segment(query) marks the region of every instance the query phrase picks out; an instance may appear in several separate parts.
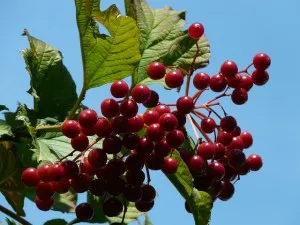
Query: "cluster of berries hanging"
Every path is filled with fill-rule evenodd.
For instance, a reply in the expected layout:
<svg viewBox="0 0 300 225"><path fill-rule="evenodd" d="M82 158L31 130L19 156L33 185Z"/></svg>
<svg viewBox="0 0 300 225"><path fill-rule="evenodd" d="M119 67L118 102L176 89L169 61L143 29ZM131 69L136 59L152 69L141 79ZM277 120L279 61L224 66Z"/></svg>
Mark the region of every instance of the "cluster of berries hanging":
<svg viewBox="0 0 300 225"><path fill-rule="evenodd" d="M117 216L124 212L123 221L125 216L128 202L133 202L139 211L146 212L153 208L156 195L155 189L151 184L150 174L149 170L161 170L166 174L176 173L178 166L178 162L172 155L174 151L178 151L194 178L194 187L199 190L209 192L213 198L225 201L231 198L234 193L234 182L251 171L258 171L263 165L260 155L253 154L246 157L244 150L250 147L253 142L252 135L246 131L242 131L234 117L227 114L219 101L221 97L231 96L233 103L240 105L245 103L248 99L248 93L253 85L263 85L268 81L269 76L266 70L270 65L271 61L267 54L262 53L255 55L253 61L246 69L239 71L235 62L228 60L221 65L220 71L217 75L211 76L203 72L194 74L194 65L199 49L197 41L205 33L202 24L194 23L189 28L188 32L190 37L194 39L198 50L189 72L181 68L167 67L159 62L152 62L147 69L148 76L152 79L156 80L164 78L166 85L171 88L178 88L182 86L186 76L186 94L178 98L175 104L164 104L160 102L158 93L142 84L138 84L131 89L125 81L121 80L113 83L110 90L113 97L103 100L101 104L101 117L92 109L83 110L79 115L77 120L67 120L61 125L62 133L70 139L74 151L56 163L43 165L39 168L27 168L22 175L23 184L35 188L37 194L35 201L38 208L42 210L50 210L54 202L53 193L65 193L71 188L78 193L89 192L93 195L103 197L102 205L103 213L109 217ZM91 205L83 203L76 207L77 218L82 221L86 221L93 217L94 211ZM184 150L183 145L187 137L186 124L188 120L195 135L197 144L193 152ZM206 103L201 104L197 103L201 95L208 90L222 93ZM192 96L188 95L190 83L192 75L194 87L199 90ZM140 104L148 109L142 114L138 114ZM66 160L76 151L80 153L72 160ZM102 148L94 148L95 144L102 140ZM218 114L215 107L221 108L224 117ZM97 136L96 141L90 142L88 136ZM247 71L253 66L254 70L251 74ZM185 203L186 209L190 211L189 203ZM233 88L232 94L227 93Z"/></svg>

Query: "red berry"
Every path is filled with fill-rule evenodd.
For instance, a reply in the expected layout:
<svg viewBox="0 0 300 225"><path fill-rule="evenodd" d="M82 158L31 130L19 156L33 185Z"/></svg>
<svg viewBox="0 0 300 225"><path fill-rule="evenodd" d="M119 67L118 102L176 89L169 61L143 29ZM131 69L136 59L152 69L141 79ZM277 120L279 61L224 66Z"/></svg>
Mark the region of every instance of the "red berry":
<svg viewBox="0 0 300 225"><path fill-rule="evenodd" d="M124 161L120 159L113 159L109 161L108 164L107 164L110 175L114 177L122 176L125 173L126 169L126 165Z"/></svg>
<svg viewBox="0 0 300 225"><path fill-rule="evenodd" d="M94 110L88 109L81 111L78 117L78 121L81 127L88 128L93 127L96 123L98 119L98 115L97 114Z"/></svg>
<svg viewBox="0 0 300 225"><path fill-rule="evenodd" d="M149 126L150 125L158 122L160 118L160 114L155 110L149 109L151 110L146 110L148 111L144 112L143 117L144 123Z"/></svg>
<svg viewBox="0 0 300 225"><path fill-rule="evenodd" d="M150 211L153 207L154 205L154 201L150 202L146 202L139 200L141 201L136 202L135 205L136 209L140 211L141 212L146 212Z"/></svg>
<svg viewBox="0 0 300 225"><path fill-rule="evenodd" d="M130 150L134 149L139 142L139 135L135 133L125 133L123 136L122 142L124 147Z"/></svg>
<svg viewBox="0 0 300 225"><path fill-rule="evenodd" d="M107 161L107 156L103 149L101 149L95 148L90 151L88 155L88 161L90 165L96 168L97 168L101 167L105 165Z"/></svg>
<svg viewBox="0 0 300 225"><path fill-rule="evenodd" d="M117 116L113 118L111 122L113 131L118 134L123 133L125 133L129 131L129 125L128 118L127 118L123 116Z"/></svg>
<svg viewBox="0 0 300 225"><path fill-rule="evenodd" d="M204 33L204 26L200 23L193 23L193 25L192 23L188 29L188 33L190 37L191 38L196 40L201 38Z"/></svg>
<svg viewBox="0 0 300 225"><path fill-rule="evenodd" d="M234 88L239 88L241 83L241 75L238 73L236 74L232 77L230 77L226 78L227 84L229 87Z"/></svg>
<svg viewBox="0 0 300 225"><path fill-rule="evenodd" d="M154 109L154 110L158 112L160 116L161 116L166 113L170 113L171 111L170 107L166 105L162 104L157 105Z"/></svg>
<svg viewBox="0 0 300 225"><path fill-rule="evenodd" d="M225 154L225 148L223 144L221 143L215 143L215 152L214 159L221 159Z"/></svg>
<svg viewBox="0 0 300 225"><path fill-rule="evenodd" d="M164 132L163 128L158 123L154 123L147 127L146 131L146 135L153 141L159 141L163 138L165 133Z"/></svg>
<svg viewBox="0 0 300 225"><path fill-rule="evenodd" d="M240 134L240 138L242 139L244 148L248 148L252 146L253 142L253 140L252 135L248 132L245 131Z"/></svg>
<svg viewBox="0 0 300 225"><path fill-rule="evenodd" d="M182 131L178 130L174 130L169 132L168 132L166 136L166 141L169 146L173 148L176 148L183 144L185 137L184 138L184 133Z"/></svg>
<svg viewBox="0 0 300 225"><path fill-rule="evenodd" d="M142 192L143 192L141 201L142 200L144 202L149 202L147 203L153 202L156 196L156 191L154 187L148 184L144 184L142 187Z"/></svg>
<svg viewBox="0 0 300 225"><path fill-rule="evenodd" d="M172 114L176 116L178 124L179 127L183 127L185 125L186 121L186 115L177 111L173 111Z"/></svg>
<svg viewBox="0 0 300 225"><path fill-rule="evenodd" d="M52 182L53 181L58 181L62 180L65 176L66 175L65 168L59 163L52 165L50 169L50 174Z"/></svg>
<svg viewBox="0 0 300 225"><path fill-rule="evenodd" d="M140 115L136 115L135 117L131 118L128 119L129 131L132 132L137 132L141 130L144 126L144 121L142 116Z"/></svg>
<svg viewBox="0 0 300 225"><path fill-rule="evenodd" d="M195 75L193 79L193 83L196 89L201 90L206 89L208 87L210 80L210 76L208 74L201 72Z"/></svg>
<svg viewBox="0 0 300 225"><path fill-rule="evenodd" d="M226 89L227 84L226 80L224 76L220 74L218 74L211 77L209 85L210 89L215 92L221 92Z"/></svg>
<svg viewBox="0 0 300 225"><path fill-rule="evenodd" d="M80 134L76 137L71 139L71 144L73 148L74 149L78 151L83 151L87 148L89 144L89 140L87 136L81 133L82 134Z"/></svg>
<svg viewBox="0 0 300 225"><path fill-rule="evenodd" d="M152 108L156 106L157 106L157 105L159 102L159 97L158 93L152 90L151 89L151 94L149 99L145 102L142 104L147 108Z"/></svg>
<svg viewBox="0 0 300 225"><path fill-rule="evenodd" d="M263 165L262 159L259 155L255 154L250 155L247 159L247 162L249 166L250 170L254 171L258 171Z"/></svg>
<svg viewBox="0 0 300 225"><path fill-rule="evenodd" d="M142 169L144 166L144 162L142 157L140 156L142 155L136 154L131 154L126 158L125 162L127 170L132 171L142 170Z"/></svg>
<svg viewBox="0 0 300 225"><path fill-rule="evenodd" d="M70 160L66 160L61 163L61 164L64 168L65 170L66 178L72 178L77 177L79 173L79 169L77 164L73 161Z"/></svg>
<svg viewBox="0 0 300 225"><path fill-rule="evenodd" d="M76 216L79 221L86 221L90 220L93 216L94 215L94 211L91 205L87 203L82 203L78 205L77 205L75 210Z"/></svg>
<svg viewBox="0 0 300 225"><path fill-rule="evenodd" d="M126 97L127 94L128 96L129 88L128 84L125 81L121 80L113 82L110 88L110 91L113 97L118 98L122 98Z"/></svg>
<svg viewBox="0 0 300 225"><path fill-rule="evenodd" d="M238 136L237 137L233 137L233 138L231 142L227 147L227 149L236 149L243 150L244 148L244 144L242 139Z"/></svg>
<svg viewBox="0 0 300 225"><path fill-rule="evenodd" d="M96 134L94 127L95 126L88 128L81 127L81 131L84 135L88 136L92 136Z"/></svg>
<svg viewBox="0 0 300 225"><path fill-rule="evenodd" d="M136 202L140 200L141 200L143 192L142 193L142 188L139 186L137 186L127 185L124 190L124 196L126 200L132 202Z"/></svg>
<svg viewBox="0 0 300 225"><path fill-rule="evenodd" d="M160 117L159 122L160 126L166 131L170 131L176 129L178 125L178 123L177 119L175 115L171 113L166 113L164 114Z"/></svg>
<svg viewBox="0 0 300 225"><path fill-rule="evenodd" d="M197 149L197 155L201 156L204 159L212 159L214 157L216 149L215 148L215 144L210 142L204 142L198 146Z"/></svg>
<svg viewBox="0 0 300 225"><path fill-rule="evenodd" d="M228 159L228 163L230 166L234 168L239 167L243 165L246 159L246 157L245 155L241 150L237 149L228 149L226 153L226 155Z"/></svg>
<svg viewBox="0 0 300 225"><path fill-rule="evenodd" d="M143 183L145 179L145 175L143 171L139 170L131 171L132 170L128 171L127 171L126 175L126 179L129 184L135 186L141 186Z"/></svg>
<svg viewBox="0 0 300 225"><path fill-rule="evenodd" d="M208 118L204 118L201 122L201 126L202 130L206 133L212 133L215 129L217 125L216 124L215 120L213 118L207 117Z"/></svg>
<svg viewBox="0 0 300 225"><path fill-rule="evenodd" d="M67 120L62 124L61 129L62 132L66 137L71 138L76 137L80 132L80 126L78 122L74 120Z"/></svg>
<svg viewBox="0 0 300 225"><path fill-rule="evenodd" d="M154 80L158 80L163 78L165 76L166 70L165 66L162 63L158 62L152 62L147 68L147 73L150 78Z"/></svg>
<svg viewBox="0 0 300 225"><path fill-rule="evenodd" d="M237 123L234 117L230 116L227 116L223 117L220 121L220 125L221 129L228 132L232 132L237 126Z"/></svg>
<svg viewBox="0 0 300 225"><path fill-rule="evenodd" d="M248 95L247 90L246 90L242 88L238 88L234 89L231 95L231 98L233 102L234 103L238 105L241 105L247 102L248 98Z"/></svg>
<svg viewBox="0 0 300 225"><path fill-rule="evenodd" d="M54 165L50 164L45 164L41 166L38 170L39 176L41 181L43 181L47 182L52 180L51 173L51 167Z"/></svg>
<svg viewBox="0 0 300 225"><path fill-rule="evenodd" d="M240 88L242 88L248 91L253 87L253 81L251 76L243 75L245 76L241 76L240 84Z"/></svg>
<svg viewBox="0 0 300 225"><path fill-rule="evenodd" d="M271 60L269 56L267 54L263 53L259 53L255 55L253 59L253 63L254 67L258 70L266 70L271 64Z"/></svg>
<svg viewBox="0 0 300 225"><path fill-rule="evenodd" d="M159 156L154 153L151 153L150 155L146 157L145 163L148 168L152 170L161 170L162 168L164 163L164 159L163 158Z"/></svg>
<svg viewBox="0 0 300 225"><path fill-rule="evenodd" d="M187 114L191 112L194 108L194 102L192 97L188 96L185 96L181 97L177 100L176 105L177 109L180 113Z"/></svg>
<svg viewBox="0 0 300 225"><path fill-rule="evenodd" d="M54 190L53 184L49 182L40 182L36 187L36 193L39 198L39 199L44 200L51 198L54 194L55 191Z"/></svg>
<svg viewBox="0 0 300 225"><path fill-rule="evenodd" d="M103 211L106 216L110 217L114 217L120 215L123 210L123 205L121 201L119 199L115 198L110 198L104 202L103 205Z"/></svg>
<svg viewBox="0 0 300 225"><path fill-rule="evenodd" d="M66 178L63 179L57 182L52 182L54 189L56 193L63 194L68 192L70 188L70 180Z"/></svg>
<svg viewBox="0 0 300 225"><path fill-rule="evenodd" d="M76 177L71 180L71 186L76 192L81 193L88 191L92 182L92 178L88 175L84 173L81 173Z"/></svg>
<svg viewBox="0 0 300 225"><path fill-rule="evenodd" d="M122 178L118 177L111 177L106 181L105 186L106 193L107 192L111 195L115 196L119 196L119 195L123 194L125 187L125 182Z"/></svg>
<svg viewBox="0 0 300 225"><path fill-rule="evenodd" d="M171 88L178 88L183 84L184 78L184 77L180 70L176 70L172 71L166 74L165 78L165 82L168 87Z"/></svg>
<svg viewBox="0 0 300 225"><path fill-rule="evenodd" d="M235 76L238 72L238 68L236 63L233 61L228 60L224 62L221 66L221 70L220 70L223 76L227 77L226 78Z"/></svg>
<svg viewBox="0 0 300 225"><path fill-rule="evenodd" d="M103 142L103 150L108 154L116 154L120 152L122 148L122 141L119 137L114 135L109 135L111 136L106 137Z"/></svg>
<svg viewBox="0 0 300 225"><path fill-rule="evenodd" d="M105 99L101 104L101 111L104 117L111 118L117 116L119 113L119 105L116 100L109 98L110 99Z"/></svg>
<svg viewBox="0 0 300 225"><path fill-rule="evenodd" d="M225 168L222 163L217 162L213 162L208 165L208 173L212 176L215 178L213 179L220 180L224 177L225 173Z"/></svg>
<svg viewBox="0 0 300 225"><path fill-rule="evenodd" d="M147 102L150 98L151 94L151 90L145 85L141 84L138 84L132 89L131 94L133 99L138 103L143 103Z"/></svg>
<svg viewBox="0 0 300 225"><path fill-rule="evenodd" d="M164 160L164 164L162 170L165 174L172 174L176 173L176 172L178 168L178 163L176 159L170 158L165 158Z"/></svg>
<svg viewBox="0 0 300 225"><path fill-rule="evenodd" d="M31 168L28 168L23 171L21 179L22 179L23 184L29 187L34 187L40 182L39 171L35 168L29 167Z"/></svg>
<svg viewBox="0 0 300 225"><path fill-rule="evenodd" d="M136 102L132 99L125 99L120 105L120 112L123 116L127 118L131 118L135 116L137 114L138 110L138 106Z"/></svg>
<svg viewBox="0 0 300 225"><path fill-rule="evenodd" d="M35 199L35 203L37 207L37 208L43 211L47 211L50 210L54 203L54 198L52 197L48 199L43 200L41 199L40 199L37 195Z"/></svg>
<svg viewBox="0 0 300 225"><path fill-rule="evenodd" d="M97 179L93 180L90 186L89 190L93 195L97 196L101 196L105 194L105 181L101 179Z"/></svg>
<svg viewBox="0 0 300 225"><path fill-rule="evenodd" d="M187 162L187 166L189 167L190 172L194 175L202 175L206 173L206 168L207 164L205 160L200 156L197 155L193 155L193 156L189 158Z"/></svg>
<svg viewBox="0 0 300 225"><path fill-rule="evenodd" d="M238 125L231 133L233 137L236 137L240 135L241 133L241 129Z"/></svg>
<svg viewBox="0 0 300 225"><path fill-rule="evenodd" d="M83 173L84 173L90 176L94 176L96 172L96 168L91 165L88 160L88 158L84 158L83 162L81 163L80 164L80 172Z"/></svg>
<svg viewBox="0 0 300 225"><path fill-rule="evenodd" d="M228 146L232 141L233 136L232 135L230 132L223 131L219 131L218 135L217 136L217 142L218 142L224 145L224 146Z"/></svg>
<svg viewBox="0 0 300 225"><path fill-rule="evenodd" d="M112 131L112 127L111 123L108 119L101 117L103 118L99 118L94 128L95 133L100 137L105 137L110 135Z"/></svg>
<svg viewBox="0 0 300 225"><path fill-rule="evenodd" d="M235 190L233 184L229 182L223 182L222 188L220 194L218 196L219 199L223 201L226 201L230 199L233 195Z"/></svg>
<svg viewBox="0 0 300 225"><path fill-rule="evenodd" d="M256 85L261 86L267 83L269 79L269 75L267 71L265 71L255 70L254 72L253 70L252 77L253 83Z"/></svg>
<svg viewBox="0 0 300 225"><path fill-rule="evenodd" d="M149 139L151 138L145 137L141 137L137 146L136 145L136 149L137 153L142 154L150 155L148 154L152 153L154 146L153 142Z"/></svg>
<svg viewBox="0 0 300 225"><path fill-rule="evenodd" d="M163 158L164 157L165 157L170 154L171 150L171 147L170 147L165 139L164 139L162 140L161 140L155 144L154 149L155 154Z"/></svg>

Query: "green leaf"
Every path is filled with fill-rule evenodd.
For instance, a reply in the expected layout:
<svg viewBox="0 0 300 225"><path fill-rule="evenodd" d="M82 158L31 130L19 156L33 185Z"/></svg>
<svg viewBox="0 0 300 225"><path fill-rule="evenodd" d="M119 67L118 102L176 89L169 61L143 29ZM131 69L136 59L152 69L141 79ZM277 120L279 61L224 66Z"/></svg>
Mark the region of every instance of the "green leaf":
<svg viewBox="0 0 300 225"><path fill-rule="evenodd" d="M148 5L145 0L126 0L126 9L127 15L135 19L137 22L140 32L140 50L142 58L133 76L133 85L141 82L147 78L146 68L152 61L159 61L163 63L167 66L178 66L184 69L188 70L196 53L196 46L194 41L189 38L187 31L183 31L182 29L185 23L185 12L181 11L178 12L173 10L169 7L155 10ZM209 44L205 36L198 40L198 43L200 50L195 63L194 69L205 67L209 63L210 51Z"/></svg>
<svg viewBox="0 0 300 225"><path fill-rule="evenodd" d="M92 219L88 221L91 223L107 223L107 221L106 217L103 212L102 207L103 196L99 197L93 195L88 192L87 195L87 202L93 207L94 211L94 215Z"/></svg>
<svg viewBox="0 0 300 225"><path fill-rule="evenodd" d="M50 45L42 41L31 36L27 30L24 30L24 35L26 35L29 41L30 47L22 51L26 66L31 78L31 87L28 92L34 97L34 107L39 118L52 117L58 118L62 120L68 113L68 112L72 107L77 99L76 88L75 84L70 74L65 66L64 67L62 53Z"/></svg>
<svg viewBox="0 0 300 225"><path fill-rule="evenodd" d="M0 120L0 138L4 137L2 136L6 136L13 137L14 136L11 129L11 126L4 121L5 120Z"/></svg>
<svg viewBox="0 0 300 225"><path fill-rule="evenodd" d="M14 220L10 220L9 218L6 218L6 221L7 225L18 225Z"/></svg>
<svg viewBox="0 0 300 225"><path fill-rule="evenodd" d="M99 10L100 0L75 0L76 8L77 25L79 30L83 63L84 75L84 89L94 88L116 80L125 78L132 75L140 59L139 44L139 32L135 21L131 18L126 16L122 16L116 6L113 5L104 11ZM97 22L101 23L108 31L110 35L100 34L98 27Z"/></svg>
<svg viewBox="0 0 300 225"><path fill-rule="evenodd" d="M4 105L0 105L0 111L6 110L10 110Z"/></svg>
<svg viewBox="0 0 300 225"><path fill-rule="evenodd" d="M153 225L153 224L150 219L148 215L146 214L145 213L145 218L144 225Z"/></svg>
<svg viewBox="0 0 300 225"><path fill-rule="evenodd" d="M194 189L190 197L187 199L192 211L194 217L195 223L195 225L208 225L210 220L211 215L212 203L212 199L210 195L208 193L196 190L197 189Z"/></svg>
<svg viewBox="0 0 300 225"><path fill-rule="evenodd" d="M187 135L181 148L183 151L194 154L195 150L195 147L196 145L193 139L190 135Z"/></svg>
<svg viewBox="0 0 300 225"><path fill-rule="evenodd" d="M37 120L36 113L32 110L28 108L25 104L19 104L15 116L15 125L17 129L21 130L25 128L27 129L27 133L34 139L36 135L35 127L37 122ZM19 120L19 124L18 122Z"/></svg>
<svg viewBox="0 0 300 225"><path fill-rule="evenodd" d="M51 220L50 220L44 223L44 225L66 225L69 223L63 219L53 219Z"/></svg>
<svg viewBox="0 0 300 225"><path fill-rule="evenodd" d="M0 184L2 184L4 182L18 170L18 163L13 151L14 151L14 145L10 142L6 141L2 141L1 143L0 141Z"/></svg>

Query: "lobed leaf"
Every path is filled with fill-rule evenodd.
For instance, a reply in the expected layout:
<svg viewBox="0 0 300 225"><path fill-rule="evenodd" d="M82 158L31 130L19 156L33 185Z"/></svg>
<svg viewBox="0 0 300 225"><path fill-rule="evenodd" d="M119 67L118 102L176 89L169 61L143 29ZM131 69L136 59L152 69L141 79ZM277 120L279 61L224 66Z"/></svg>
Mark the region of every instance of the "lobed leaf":
<svg viewBox="0 0 300 225"><path fill-rule="evenodd" d="M11 126L4 121L5 120L0 120L0 140L3 136L7 136L12 137L14 136L11 129Z"/></svg>

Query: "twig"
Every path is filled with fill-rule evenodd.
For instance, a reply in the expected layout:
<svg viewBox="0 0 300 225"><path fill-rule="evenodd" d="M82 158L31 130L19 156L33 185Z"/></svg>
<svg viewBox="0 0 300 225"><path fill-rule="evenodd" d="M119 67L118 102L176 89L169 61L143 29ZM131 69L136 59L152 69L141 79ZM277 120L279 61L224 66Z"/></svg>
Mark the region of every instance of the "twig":
<svg viewBox="0 0 300 225"><path fill-rule="evenodd" d="M1 205L0 206L0 211L7 215L13 219L17 221L23 225L32 225L32 224L12 211L8 209Z"/></svg>
<svg viewBox="0 0 300 225"><path fill-rule="evenodd" d="M198 55L200 50L199 46L197 41L195 41L195 42L197 49L192 62L190 66L190 70L188 75L187 76L187 81L186 86L185 95L188 96L189 92L190 83L191 77L195 69L194 66Z"/></svg>
<svg viewBox="0 0 300 225"><path fill-rule="evenodd" d="M68 157L73 155L76 151L77 150L74 150L59 160L59 162L60 162Z"/></svg>
<svg viewBox="0 0 300 225"><path fill-rule="evenodd" d="M84 150L73 159L73 161L75 161L85 154L85 152L91 148L92 147L103 138L101 137L99 137L93 142Z"/></svg>
<svg viewBox="0 0 300 225"><path fill-rule="evenodd" d="M147 178L147 184L149 185L151 181L150 172L148 166L145 166L146 170Z"/></svg>

